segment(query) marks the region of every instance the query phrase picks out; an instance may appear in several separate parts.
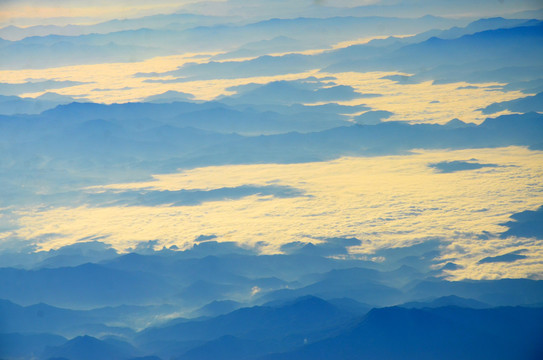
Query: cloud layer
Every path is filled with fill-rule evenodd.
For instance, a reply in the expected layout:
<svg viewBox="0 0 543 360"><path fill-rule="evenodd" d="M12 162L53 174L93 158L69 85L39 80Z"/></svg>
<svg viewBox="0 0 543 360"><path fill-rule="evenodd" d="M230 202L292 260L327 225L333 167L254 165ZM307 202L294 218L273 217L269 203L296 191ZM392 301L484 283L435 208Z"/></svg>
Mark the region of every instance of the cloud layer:
<svg viewBox="0 0 543 360"><path fill-rule="evenodd" d="M188 247L200 234L215 234L220 241L234 241L246 244L266 243L265 252L276 252L286 243L312 241L316 238L353 237L362 240L362 245L351 248L355 253L368 254L389 246L404 246L429 239L442 239L444 243L443 261L452 261L464 267L453 274L461 278L525 276L539 272L542 251L536 240L511 238L499 239L497 235L489 235L488 240L481 240L481 234L498 234L504 231L502 225L512 213L539 207L543 199L536 185L543 174L543 156L540 152L512 147L500 149L422 152L415 155L368 158L343 158L332 162L283 165L244 165L200 168L176 174L156 176L152 182L111 185L102 190L171 192L240 187L250 183L256 186L288 186L305 192L309 197L275 197L262 193L231 200L172 206L116 206L104 208L79 207L75 208L29 209L18 212L20 229L8 233L18 238L31 240L44 249L60 247L90 236L104 236L115 248L125 249L143 241L157 239L162 246ZM463 159L475 157L481 161L508 166L440 174L427 167L428 163ZM500 262L478 262L485 257L502 255L506 249L514 252L517 248L528 249L530 256L505 266Z"/></svg>

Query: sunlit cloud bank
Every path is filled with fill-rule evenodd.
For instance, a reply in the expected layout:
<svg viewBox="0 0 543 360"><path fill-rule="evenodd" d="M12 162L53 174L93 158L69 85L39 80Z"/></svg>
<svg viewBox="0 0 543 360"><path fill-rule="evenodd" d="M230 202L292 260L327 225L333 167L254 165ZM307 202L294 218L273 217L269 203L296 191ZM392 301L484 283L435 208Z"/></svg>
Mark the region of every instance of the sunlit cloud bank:
<svg viewBox="0 0 543 360"><path fill-rule="evenodd" d="M21 84L31 79L63 81L76 81L84 84L53 90L57 93L84 100L102 103L112 103L136 101L172 90L192 94L199 100L213 100L225 95L235 94L227 88L251 83L264 84L273 81L302 79L312 76L319 78L336 78L335 84L351 86L362 94L378 94L383 96L366 98L341 103L351 105L365 104L375 110L384 110L394 113L387 121L408 121L414 123L438 123L443 124L454 118L458 118L465 122L481 123L487 116L479 110L493 103L511 100L523 96L519 91L500 91L498 83L489 83L472 86L464 82L448 84L433 84L429 81L418 84L399 84L383 77L401 74L396 72L338 73L331 74L312 70L306 72L273 76L265 76L236 79L221 79L190 81L171 81L175 77L161 77L161 82L150 82L153 76L143 77L135 74L172 71L185 63L205 63L215 54L185 54L155 58L141 62L86 65L34 70L0 71L0 76L5 83ZM25 97L36 97L42 95L45 91L20 94ZM496 115L508 113L503 112Z"/></svg>
<svg viewBox="0 0 543 360"><path fill-rule="evenodd" d="M443 262L450 261L460 265L460 269L451 273L458 278L477 278L541 276L543 251L540 241L512 238L498 240L498 235L507 229L499 224L507 222L511 214L528 209L535 209L543 203L543 195L540 180L543 175L543 153L516 147L509 148L453 151L420 151L413 155L365 158L344 158L326 163L245 165L200 168L175 174L157 176L151 182L110 185L104 188L93 188L86 191L161 190L207 190L248 185L255 186L288 186L302 191L309 196L275 197L268 195L252 195L233 200L212 201L190 206L128 206L29 209L18 211L20 229L2 234L5 239L13 238L30 239L44 249L57 248L88 237L104 236L106 241L122 251L143 241L158 240L160 246L190 247L199 235L216 235L219 241L233 241L252 246L260 244L265 252L276 252L282 244L294 241L318 241L323 238L338 237L355 237L362 240L362 246L350 249L354 254L369 255L380 248L402 246L437 238L443 242ZM473 158L482 163L493 163L501 166L449 173L440 173L428 165L441 161L468 160ZM485 257L500 255L518 249L525 249L527 257L513 263L493 262L478 264Z"/></svg>
<svg viewBox="0 0 543 360"><path fill-rule="evenodd" d="M126 18L172 12L174 11L208 15L230 15L251 18L313 16L340 16L349 15L415 17L431 14L437 16L459 17L496 16L540 9L542 4L537 0L507 1L482 0L477 2L469 1L407 1L367 0L299 0L295 1L285 0L163 0L151 2L147 0L128 1L124 0L112 2L100 0L89 1L73 0L54 1L50 0L2 0L0 4L0 26L9 25L23 26L46 25L89 24L118 18L122 19Z"/></svg>
<svg viewBox="0 0 543 360"><path fill-rule="evenodd" d="M338 83L352 86L361 93L377 93L384 96L353 100L343 104L353 105L363 103L373 109L389 111L394 114L386 121L407 121L413 123L436 123L443 124L455 118L460 119L465 122L481 123L486 117L480 110L486 103L495 103L494 99L503 98L514 99L522 96L520 92L515 91L509 92L503 92L496 89L497 83L480 84L475 87L469 87L467 83L462 82L449 84L434 84L430 81L417 84L408 84L400 85L383 77L392 74L379 72L362 73L348 72L350 73L328 74L338 77Z"/></svg>
<svg viewBox="0 0 543 360"><path fill-rule="evenodd" d="M173 70L185 63L190 63L206 62L212 54L183 54L156 58L141 62L71 66L39 70L0 71L0 77L7 83L23 83L29 79L55 79L59 81L78 78L82 82L89 82L85 85L54 90L58 94L80 97L90 101L102 103L118 103L136 101L171 90L180 91L193 94L198 100L212 100L220 95L231 94L226 88L252 82L265 83L276 80L293 80L307 77L316 71L312 71L303 73L240 79L217 80L182 82L177 83L173 82L160 83L144 81L153 77L139 77L134 75L140 73L163 72ZM45 92L19 94L22 96L37 97ZM168 80L168 77L160 79Z"/></svg>

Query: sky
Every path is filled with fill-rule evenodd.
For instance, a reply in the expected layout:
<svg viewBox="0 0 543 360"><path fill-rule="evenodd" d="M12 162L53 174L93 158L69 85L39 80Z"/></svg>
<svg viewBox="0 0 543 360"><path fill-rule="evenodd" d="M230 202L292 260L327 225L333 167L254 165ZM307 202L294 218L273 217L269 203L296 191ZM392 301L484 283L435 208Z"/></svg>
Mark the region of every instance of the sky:
<svg viewBox="0 0 543 360"><path fill-rule="evenodd" d="M85 24L114 19L119 19L175 12L182 12L224 16L229 15L248 17L277 17L302 15L309 8L320 8L327 7L342 8L369 7L365 12L371 17L388 11L395 16L419 16L429 14L442 16L467 16L496 15L502 13L511 13L542 8L539 0L487 0L475 2L465 0L457 1L442 0L438 1L388 0L301 0L294 1L280 0L172 0L149 1L145 0L136 0L132 1L122 0L114 2L99 0L84 1L76 0L1 0L0 4L0 24L17 26Z"/></svg>

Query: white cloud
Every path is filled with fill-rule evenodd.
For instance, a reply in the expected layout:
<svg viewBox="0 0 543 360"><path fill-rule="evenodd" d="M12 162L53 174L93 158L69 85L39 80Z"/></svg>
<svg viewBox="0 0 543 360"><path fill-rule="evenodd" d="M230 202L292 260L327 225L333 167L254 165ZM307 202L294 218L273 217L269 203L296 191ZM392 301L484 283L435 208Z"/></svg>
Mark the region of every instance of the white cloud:
<svg viewBox="0 0 543 360"><path fill-rule="evenodd" d="M375 93L384 95L379 97L357 99L340 103L349 105L364 104L376 110L387 110L395 114L386 121L407 121L413 123L445 123L456 117L466 122L481 123L487 116L477 110L496 102L507 101L524 96L519 91L488 91L488 86L498 85L494 83L489 83L463 89L457 89L470 84L460 83L433 85L429 82L419 84L401 85L381 77L397 73L386 72L348 73L323 74L315 70L295 74L237 79L209 80L162 84L145 82L146 77L134 77L135 73L165 72L173 70L188 62L207 62L212 54L193 54L188 54L159 57L140 62L69 66L42 70L10 70L0 71L0 78L9 83L22 83L27 78L77 81L89 84L54 90L59 94L78 97L84 94L89 101L106 103L138 101L146 97L172 90L193 94L199 100L211 100L221 95L232 94L225 89L234 86L251 83L264 83L280 80L293 80L313 76L320 77L333 76L337 78L336 83L351 86L361 93ZM40 96L41 92L21 95L31 97ZM111 89L107 91L92 91L98 89Z"/></svg>
<svg viewBox="0 0 543 360"><path fill-rule="evenodd" d="M331 162L282 165L273 164L206 167L175 174L158 176L151 182L113 185L108 188L207 189L239 186L244 184L265 185L271 182L303 189L313 197L283 198L252 196L237 200L209 202L196 206L167 207L60 208L43 211L31 209L19 212L21 229L9 233L12 237L38 239L49 233L62 236L46 238L39 244L45 249L67 245L89 235L108 236L105 241L120 249L125 249L143 241L156 239L163 245L189 246L200 234L216 233L220 239L255 245L260 241L268 242L267 251L275 251L284 243L315 238L346 236L362 239L364 244L355 252L370 253L384 247L404 246L426 239L439 238L452 242L444 255L466 268L453 273L456 277L481 278L489 277L526 276L541 271L542 247L538 242L518 239L481 240L476 237L484 231L499 233L506 229L499 224L507 221L512 213L536 208L543 203L543 194L539 185L543 174L543 153L516 147L511 148L450 151L424 151L415 155L365 158L344 158ZM480 161L512 166L440 174L427 167L429 163L445 160L464 160L474 157ZM520 247L529 249L530 258L510 264L499 263L476 265L482 257L499 255L506 249L514 250Z"/></svg>

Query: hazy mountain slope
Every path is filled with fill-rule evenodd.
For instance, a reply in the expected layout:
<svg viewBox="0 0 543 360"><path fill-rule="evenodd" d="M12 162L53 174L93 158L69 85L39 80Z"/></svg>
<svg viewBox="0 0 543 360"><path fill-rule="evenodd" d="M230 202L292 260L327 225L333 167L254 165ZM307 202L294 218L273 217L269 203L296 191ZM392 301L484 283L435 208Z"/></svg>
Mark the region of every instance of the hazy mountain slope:
<svg viewBox="0 0 543 360"><path fill-rule="evenodd" d="M4 359L30 359L39 358L45 349L55 346L59 346L66 342L66 339L58 335L46 334L30 334L8 333L0 333L0 356Z"/></svg>
<svg viewBox="0 0 543 360"><path fill-rule="evenodd" d="M304 334L316 333L326 329L341 326L352 319L352 315L321 299L309 296L295 300L279 307L273 307L265 306L239 309L228 314L207 320L181 322L177 324L155 328L150 328L142 332L135 340L139 343L152 343L158 341L177 341L212 340L228 335L255 341L271 340L282 341L287 338L293 336L297 338L302 337L302 343Z"/></svg>
<svg viewBox="0 0 543 360"><path fill-rule="evenodd" d="M294 352L263 357L267 359L329 359L341 357L343 359L358 359L362 357L366 359L402 359L414 357L418 359L520 359L538 359L543 350L539 341L542 328L543 309L503 308L484 310L477 310L448 307L426 310L393 308L374 309L354 328L335 337L305 346Z"/></svg>
<svg viewBox="0 0 543 360"><path fill-rule="evenodd" d="M175 291L175 287L164 279L142 272L135 271L129 272L110 269L96 264L85 264L79 266L53 269L23 270L8 268L0 268L0 297L21 304L30 304L42 302L58 306L96 306L147 303L154 300L162 299Z"/></svg>

